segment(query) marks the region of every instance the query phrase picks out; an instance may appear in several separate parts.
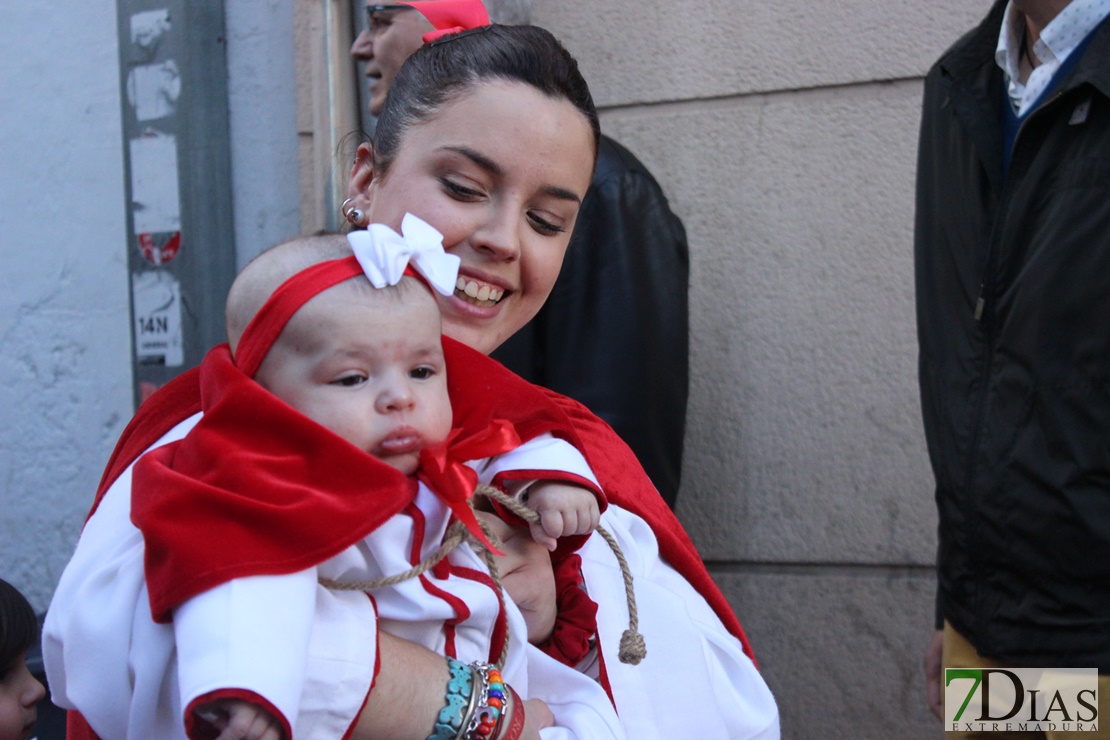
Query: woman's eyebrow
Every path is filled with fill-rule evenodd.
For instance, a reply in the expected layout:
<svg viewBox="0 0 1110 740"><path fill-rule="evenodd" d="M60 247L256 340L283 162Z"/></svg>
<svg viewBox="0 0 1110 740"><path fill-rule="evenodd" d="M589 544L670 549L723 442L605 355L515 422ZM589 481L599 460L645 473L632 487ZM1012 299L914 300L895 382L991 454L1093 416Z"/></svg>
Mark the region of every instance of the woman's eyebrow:
<svg viewBox="0 0 1110 740"><path fill-rule="evenodd" d="M543 187L543 192L554 197L576 203L581 204L581 197L569 190L554 186L549 186L544 188Z"/></svg>
<svg viewBox="0 0 1110 740"><path fill-rule="evenodd" d="M503 168L491 158L469 147L463 146L443 146L443 150L454 152L462 155L469 159L477 165L494 175L500 176L504 174Z"/></svg>
<svg viewBox="0 0 1110 740"><path fill-rule="evenodd" d="M469 159L479 167L496 176L501 176L505 173L503 167L489 157L469 147L463 146L445 146L441 149L459 154ZM574 202L580 204L582 198L571 190L555 186L547 186L543 188L543 192L557 198Z"/></svg>

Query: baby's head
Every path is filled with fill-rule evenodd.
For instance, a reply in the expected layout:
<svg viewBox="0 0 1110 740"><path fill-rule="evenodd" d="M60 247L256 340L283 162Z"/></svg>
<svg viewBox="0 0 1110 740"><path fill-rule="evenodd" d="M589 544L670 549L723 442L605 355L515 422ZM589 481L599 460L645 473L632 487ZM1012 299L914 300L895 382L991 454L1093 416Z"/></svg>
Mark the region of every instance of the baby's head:
<svg viewBox="0 0 1110 740"><path fill-rule="evenodd" d="M411 476L417 469L420 450L446 440L453 416L447 391L439 308L428 286L416 277L404 276L397 284L375 289L362 272L318 292L297 308L263 357L253 376L257 382L286 403L357 447ZM338 235L297 239L266 251L245 268L232 286L227 305L227 328L233 354L240 363L239 344L249 323L278 287L294 276L300 281L305 269L322 262L350 257L351 249L346 238Z"/></svg>
<svg viewBox="0 0 1110 740"><path fill-rule="evenodd" d="M28 649L37 641L38 633L37 619L31 606L24 596L12 585L0 578L0 738L22 739L32 737L37 716L37 704L45 694L44 686L28 671L25 660Z"/></svg>

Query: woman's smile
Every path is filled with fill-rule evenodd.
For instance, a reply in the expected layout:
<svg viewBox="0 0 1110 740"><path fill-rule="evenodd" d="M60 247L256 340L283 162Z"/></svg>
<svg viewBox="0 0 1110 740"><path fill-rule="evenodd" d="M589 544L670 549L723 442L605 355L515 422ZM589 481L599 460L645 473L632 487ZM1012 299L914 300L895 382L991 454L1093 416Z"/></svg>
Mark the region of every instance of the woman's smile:
<svg viewBox="0 0 1110 740"><path fill-rule="evenodd" d="M466 278L460 275L456 284L455 296L481 307L490 307L497 304L505 294L504 290L488 283Z"/></svg>
<svg viewBox="0 0 1110 740"><path fill-rule="evenodd" d="M552 98L523 83L498 81L478 83L465 97L447 102L434 116L408 129L403 144L386 171L375 173L369 188L368 220L398 227L405 214L411 212L442 232L445 251L462 259L454 295L440 299L445 334L487 354L531 319L546 300L558 274L576 217L590 180L594 151L592 130L586 118L568 100Z"/></svg>

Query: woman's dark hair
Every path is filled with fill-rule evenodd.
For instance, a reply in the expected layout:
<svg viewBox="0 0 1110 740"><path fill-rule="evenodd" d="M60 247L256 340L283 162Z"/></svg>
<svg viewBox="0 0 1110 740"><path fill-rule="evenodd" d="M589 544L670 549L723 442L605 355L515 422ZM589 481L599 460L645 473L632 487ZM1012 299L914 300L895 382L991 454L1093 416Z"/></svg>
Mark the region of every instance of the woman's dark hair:
<svg viewBox="0 0 1110 740"><path fill-rule="evenodd" d="M16 588L0 578L0 671L6 669L14 659L31 647L38 638L38 625L36 616L29 602Z"/></svg>
<svg viewBox="0 0 1110 740"><path fill-rule="evenodd" d="M597 112L587 85L573 57L549 31L533 26L510 26L495 25L444 37L419 49L405 61L394 80L377 122L373 142L375 166L383 174L389 169L407 129L434 116L444 104L466 89L483 82L502 81L526 83L549 97L566 99L586 117L592 129L596 153L600 130Z"/></svg>

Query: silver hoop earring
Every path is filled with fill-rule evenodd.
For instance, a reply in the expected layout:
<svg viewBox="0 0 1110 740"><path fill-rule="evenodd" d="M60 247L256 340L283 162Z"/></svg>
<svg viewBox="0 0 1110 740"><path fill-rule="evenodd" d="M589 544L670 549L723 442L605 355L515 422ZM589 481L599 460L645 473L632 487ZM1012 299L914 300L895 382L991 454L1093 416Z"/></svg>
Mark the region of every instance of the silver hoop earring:
<svg viewBox="0 0 1110 740"><path fill-rule="evenodd" d="M364 212L360 209L350 206L352 198L348 198L341 204L341 211L345 219L351 224L355 226L361 226L365 216Z"/></svg>

